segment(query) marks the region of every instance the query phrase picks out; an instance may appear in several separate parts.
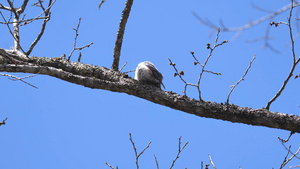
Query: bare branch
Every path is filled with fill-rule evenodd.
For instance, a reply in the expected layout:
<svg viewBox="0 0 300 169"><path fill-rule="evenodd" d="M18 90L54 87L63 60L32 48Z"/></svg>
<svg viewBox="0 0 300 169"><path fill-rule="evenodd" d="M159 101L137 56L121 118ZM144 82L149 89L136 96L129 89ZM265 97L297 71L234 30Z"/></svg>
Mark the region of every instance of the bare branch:
<svg viewBox="0 0 300 169"><path fill-rule="evenodd" d="M168 58L170 62L169 65L170 63L171 67L172 65L176 73L174 73L174 77L178 76L185 84L184 90L183 92L185 97L186 95L187 86L190 86L188 85L198 87L196 84L187 83L183 78L182 76L184 75L184 72L182 71L179 72L176 67L176 64L172 62L170 58Z"/></svg>
<svg viewBox="0 0 300 169"><path fill-rule="evenodd" d="M0 3L0 9L2 9L6 10L11 11L11 8L9 7L7 7L3 5Z"/></svg>
<svg viewBox="0 0 300 169"><path fill-rule="evenodd" d="M279 137L278 138L281 143L283 146L288 152L288 153L292 154L296 154L295 153L294 153L289 149L291 148L287 148L285 144L287 142L288 142L291 137L295 132L291 132L289 136L286 140L284 140ZM297 155L293 156L298 159L300 159L300 157L297 156Z"/></svg>
<svg viewBox="0 0 300 169"><path fill-rule="evenodd" d="M12 22L14 21L10 22L0 22L0 24L9 24L18 23L21 25L19 26L23 26L29 24L27 23L35 20L46 19L48 19L50 17L38 17L40 18L35 18L25 19L27 20L23 19L17 22ZM19 23L24 23L22 24Z"/></svg>
<svg viewBox="0 0 300 169"><path fill-rule="evenodd" d="M43 23L42 26L41 30L37 37L31 45L29 49L26 53L27 56L29 56L35 46L38 42L42 36L43 34L47 23L50 19L50 12L49 12L51 7L55 2L57 0L54 0L53 4L52 1L53 0L49 0L49 4L47 9L45 11L44 9L45 17L47 18L45 18Z"/></svg>
<svg viewBox="0 0 300 169"><path fill-rule="evenodd" d="M273 13L275 12L267 9L265 9L263 8L254 4L255 3L251 2L251 6L256 9L263 12L269 13Z"/></svg>
<svg viewBox="0 0 300 169"><path fill-rule="evenodd" d="M191 114L201 117L217 119L228 121L235 123L240 123L258 126L262 126L292 131L300 133L300 117L296 115L282 113L276 112L272 112L266 109L256 109L234 105L227 105L220 103L205 101L200 101L187 97L183 97L177 93L158 90L154 87L147 85L140 84L139 82L129 77L123 77L124 74L104 67L100 67L92 65L84 64L77 62L70 62L62 58L35 57L31 57L29 63L27 58L20 52L12 50L5 50L0 48L0 72L18 72L48 75L75 84L94 89L100 89L129 94L149 101ZM12 58L19 62L18 64L7 58Z"/></svg>
<svg viewBox="0 0 300 169"><path fill-rule="evenodd" d="M41 18L39 17L45 13L50 11L50 9L56 1L57 0L55 0L52 2L52 0L49 1L50 2L51 1L52 3L51 4L49 3L50 4L46 10L43 10L43 12L34 18L33 19L29 19L31 20L26 23L27 24L28 24L38 19L39 18ZM47 19L46 17L45 19Z"/></svg>
<svg viewBox="0 0 300 169"><path fill-rule="evenodd" d="M255 53L246 71L242 77L235 85L231 86L231 89L229 93L227 98L227 102L225 103L229 104L229 99L232 92L237 85L242 81L243 81L249 70L251 66L253 61L254 61L255 57Z"/></svg>
<svg viewBox="0 0 300 169"><path fill-rule="evenodd" d="M125 67L127 63L126 61L119 71L120 73L124 67Z"/></svg>
<svg viewBox="0 0 300 169"><path fill-rule="evenodd" d="M158 161L155 155L154 153L154 155L157 168L158 169L159 169L159 166Z"/></svg>
<svg viewBox="0 0 300 169"><path fill-rule="evenodd" d="M293 154L287 161L287 158L289 154L291 146L289 146L289 150L287 154L284 159L283 163L281 165L280 169L281 169L288 163L299 153L300 149L300 147L295 154Z"/></svg>
<svg viewBox="0 0 300 169"><path fill-rule="evenodd" d="M211 154L208 154L210 159L210 161L212 165L214 168L215 169L216 169L216 167L213 161L211 156L209 155Z"/></svg>
<svg viewBox="0 0 300 169"><path fill-rule="evenodd" d="M102 5L106 0L102 0L98 6L98 9L99 11Z"/></svg>
<svg viewBox="0 0 300 169"><path fill-rule="evenodd" d="M13 36L15 45L15 50L18 50L20 48L21 49L24 54L25 52L22 48L20 44L19 36L16 36L15 37L15 32L12 32L11 28L10 27L4 16L0 10L0 13L1 15L7 26L11 35ZM15 31L15 27L14 25L14 30L12 30ZM18 33L16 34L17 35L18 35Z"/></svg>
<svg viewBox="0 0 300 169"><path fill-rule="evenodd" d="M130 140L133 146L136 158L136 165L137 169L139 169L138 161L139 157L143 154L146 149L148 149L151 143L150 141L147 146L138 154L137 155L137 151L134 143L132 139L131 133L129 133L130 137Z"/></svg>
<svg viewBox="0 0 300 169"><path fill-rule="evenodd" d="M79 34L78 35L79 26L80 28L81 19L82 19L80 16L79 21L77 27L78 28L73 28L74 31L75 29L75 37L74 42L73 49L69 55L68 60L69 61L72 55L75 50L81 50L87 47L90 47L93 43L92 41L91 43L81 47L76 47L77 42L77 38Z"/></svg>
<svg viewBox="0 0 300 169"><path fill-rule="evenodd" d="M6 1L9 3L10 7L10 11L14 13L15 17L19 17L19 15L14 7L12 2L9 0Z"/></svg>
<svg viewBox="0 0 300 169"><path fill-rule="evenodd" d="M291 0L290 10L290 14L288 20L288 25L290 34L291 44L292 48L291 48L293 56L293 63L292 67L288 76L285 80L283 84L279 90L271 100L267 103L266 108L267 109L269 109L271 104L279 97L292 76L293 76L294 69L295 69L297 65L300 61L300 56L296 61L296 58L294 46L294 42L292 30L291 23L292 12L294 7L295 7L293 0ZM300 3L297 4L300 5Z"/></svg>
<svg viewBox="0 0 300 169"><path fill-rule="evenodd" d="M111 166L111 165L106 162L105 163L106 165L112 169L115 169L115 168ZM116 166L116 169L119 169L118 168L118 166Z"/></svg>
<svg viewBox="0 0 300 169"><path fill-rule="evenodd" d="M202 69L200 73L197 85L198 92L199 94L199 100L202 101L203 101L201 95L200 84L202 76L205 71L205 66L207 65L208 61L212 55L212 54L216 47L220 46L228 42L229 41L224 40L223 42L218 44L218 40L220 31L220 28L218 28L218 29L215 41L213 48L211 48L211 44L209 42L207 45L207 49L210 49L210 52L203 65L201 65L202 67ZM199 62L198 60L195 61ZM194 55L193 57L195 58Z"/></svg>
<svg viewBox="0 0 300 169"><path fill-rule="evenodd" d="M8 79L16 81L17 80L21 81L26 84L37 89L39 88L35 86L30 83L27 82L22 79L33 77L37 75L33 75L20 78L12 75L4 74L0 74L0 76L4 76L11 77Z"/></svg>
<svg viewBox="0 0 300 169"><path fill-rule="evenodd" d="M0 121L0 126L3 125L7 124L6 123L7 118L5 118L1 123Z"/></svg>
<svg viewBox="0 0 300 169"><path fill-rule="evenodd" d="M286 140L282 139L279 137L277 138L283 143L284 143L288 142L291 137L295 132L291 132L289 136Z"/></svg>
<svg viewBox="0 0 300 169"><path fill-rule="evenodd" d="M262 17L256 20L249 22L246 24L240 27L233 27L229 28L225 27L221 27L220 30L223 32L238 32L243 31L252 27L263 22L276 16L290 9L292 5L294 7L300 6L300 2L296 2L291 4L293 4L294 5L289 4L274 12L268 15ZM216 30L220 27L212 23L208 20L205 20L198 15L194 12L191 13L199 20L199 22L209 27L214 30Z"/></svg>
<svg viewBox="0 0 300 169"><path fill-rule="evenodd" d="M125 6L124 11L123 9L121 20L119 26L118 32L117 34L117 38L115 44L113 57L113 61L111 69L117 71L119 70L119 62L120 58L121 50L123 39L124 34L126 25L131 9L133 2L133 0L127 0Z"/></svg>
<svg viewBox="0 0 300 169"><path fill-rule="evenodd" d="M28 2L30 1L28 0L24 0L24 1L20 9L19 8L17 12L20 14L23 13L26 7Z"/></svg>
<svg viewBox="0 0 300 169"><path fill-rule="evenodd" d="M172 164L170 168L171 169L173 168L176 161L178 159L180 154L187 145L188 143L187 141L181 149L181 143L182 145L181 138L183 137L180 136L179 140L178 149L178 153L174 160L173 160Z"/></svg>

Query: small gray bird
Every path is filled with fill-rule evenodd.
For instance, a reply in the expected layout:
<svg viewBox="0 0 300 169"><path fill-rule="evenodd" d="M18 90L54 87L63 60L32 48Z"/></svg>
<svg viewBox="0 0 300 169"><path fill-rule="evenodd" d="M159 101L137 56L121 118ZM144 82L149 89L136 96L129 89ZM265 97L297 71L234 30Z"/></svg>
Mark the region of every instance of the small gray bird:
<svg viewBox="0 0 300 169"><path fill-rule="evenodd" d="M157 87L161 88L160 84L165 88L164 84L162 83L163 77L163 76L158 70L151 62L147 61L139 63L135 71L135 79L142 82L143 83L155 85Z"/></svg>

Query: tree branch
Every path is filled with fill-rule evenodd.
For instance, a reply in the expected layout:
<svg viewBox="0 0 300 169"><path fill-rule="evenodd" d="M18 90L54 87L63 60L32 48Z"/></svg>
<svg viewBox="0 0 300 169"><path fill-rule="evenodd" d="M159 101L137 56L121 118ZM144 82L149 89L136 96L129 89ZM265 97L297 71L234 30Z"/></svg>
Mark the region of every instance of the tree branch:
<svg viewBox="0 0 300 169"><path fill-rule="evenodd" d="M262 17L256 20L249 22L246 24L242 26L238 27L230 27L230 28L222 26L221 27L214 24L209 21L210 20L205 20L198 15L194 12L193 13L193 14L198 20L199 21L203 24L214 30L216 30L220 27L220 30L223 32L240 32L250 28L267 20L271 18L273 18L278 15L290 9L292 5L290 4L287 5L272 13L268 15ZM300 2L295 2L294 4L293 2L293 7L295 7L300 6Z"/></svg>
<svg viewBox="0 0 300 169"><path fill-rule="evenodd" d="M30 54L35 46L38 42L42 36L46 27L47 22L50 20L50 13L51 15L50 10L51 6L55 3L56 0L53 1L53 4L52 1L53 0L49 0L48 8L42 12L45 13L45 18L43 22L42 27L40 31L40 32L37 37L31 45L29 49L26 53L27 56L30 55Z"/></svg>
<svg viewBox="0 0 300 169"><path fill-rule="evenodd" d="M5 119L1 122L0 121L0 126L3 125L7 124L6 123L7 118Z"/></svg>
<svg viewBox="0 0 300 169"><path fill-rule="evenodd" d="M294 42L292 30L291 23L292 12L294 7L293 6L294 3L293 0L291 0L291 3L290 12L287 25L289 28L290 37L292 45L291 43L291 48L293 56L293 64L288 76L285 80L283 84L279 90L271 100L267 103L266 108L267 109L269 109L271 104L279 97L292 76L293 76L293 73L297 65L300 61L300 56L296 61L296 58L294 46Z"/></svg>
<svg viewBox="0 0 300 169"><path fill-rule="evenodd" d="M115 44L113 57L113 61L112 68L110 69L117 71L119 70L119 63L121 51L122 41L123 43L123 38L127 21L130 13L133 2L133 0L127 0L125 7L123 11L117 35L117 38Z"/></svg>
<svg viewBox="0 0 300 169"><path fill-rule="evenodd" d="M249 65L241 79L235 84L236 85L231 86L231 89L229 93L227 98L227 102L225 103L229 104L229 99L232 92L237 85L242 81L243 81L249 70L251 66L253 61L254 61L255 57L255 53L252 60L251 60Z"/></svg>
<svg viewBox="0 0 300 169"><path fill-rule="evenodd" d="M173 92L166 92L150 85L144 85L129 77L123 76L125 74L103 67L101 67L85 64L78 62L70 62L64 59L60 58L31 57L30 61L19 52L8 50L0 49L0 72L19 72L48 75L66 81L76 84L95 89L100 89L124 93L148 100L149 101L191 114L201 117L217 119L228 121L235 123L242 123L257 126L262 126L286 130L300 133L300 116L275 112L271 112L266 109L256 109L231 105L220 104L218 103L206 101L199 101L187 97L183 97ZM11 60L6 57L18 59L20 63L16 64Z"/></svg>

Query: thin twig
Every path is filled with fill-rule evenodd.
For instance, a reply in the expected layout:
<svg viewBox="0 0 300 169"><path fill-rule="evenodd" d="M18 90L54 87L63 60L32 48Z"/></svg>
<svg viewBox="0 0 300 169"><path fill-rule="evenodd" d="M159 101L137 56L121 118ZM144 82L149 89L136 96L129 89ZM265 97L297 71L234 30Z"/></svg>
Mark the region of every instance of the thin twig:
<svg viewBox="0 0 300 169"><path fill-rule="evenodd" d="M221 27L220 30L223 32L238 32L243 31L252 27L263 22L280 14L290 9L292 5L295 7L300 6L300 2L295 2L294 5L289 4L270 14L262 17L256 20L249 22L246 24L240 27L233 27L229 28L225 27ZM214 24L210 22L212 21L206 20L205 20L198 15L194 12L191 13L197 18L199 22L214 30L217 30L219 26L218 26Z"/></svg>
<svg viewBox="0 0 300 169"><path fill-rule="evenodd" d="M293 76L294 69L295 69L297 65L300 61L300 56L296 61L296 57L294 47L294 42L292 30L291 23L292 12L294 7L296 7L292 4L294 4L293 0L291 0L290 11L289 17L288 20L288 24L290 35L291 42L292 46L291 51L292 49L293 59L293 65L288 76L285 80L283 84L280 89L271 100L267 103L266 108L267 109L269 110L271 104L279 97L292 76ZM300 6L300 3L299 4Z"/></svg>
<svg viewBox="0 0 300 169"><path fill-rule="evenodd" d="M14 6L13 7L13 3L9 0L6 1L9 3L10 7L10 11L12 11L13 12L15 16L19 16L19 15L16 10Z"/></svg>
<svg viewBox="0 0 300 169"><path fill-rule="evenodd" d="M119 71L120 73L124 67L125 67L127 63L126 61Z"/></svg>
<svg viewBox="0 0 300 169"><path fill-rule="evenodd" d="M115 169L115 168L111 166L111 165L106 162L104 163L112 169ZM118 166L116 166L116 169L119 169L118 168Z"/></svg>
<svg viewBox="0 0 300 169"><path fill-rule="evenodd" d="M174 159L170 168L171 169L173 168L176 161L179 157L180 154L187 145L188 143L187 141L181 149L181 143L182 145L181 138L182 138L180 135L178 147L178 152L176 158Z"/></svg>
<svg viewBox="0 0 300 169"><path fill-rule="evenodd" d="M0 126L3 125L7 124L6 123L7 117L1 122L0 121Z"/></svg>
<svg viewBox="0 0 300 169"><path fill-rule="evenodd" d="M49 7L40 14L34 18L30 21L25 24L28 24L32 22L38 18L41 18L39 17L45 13L45 12L49 12L50 9L56 1L57 0L55 0L49 5L47 6ZM52 1L53 0L51 0L51 1ZM46 19L46 18L45 17L45 19Z"/></svg>
<svg viewBox="0 0 300 169"><path fill-rule="evenodd" d="M299 168L300 166L300 165L296 165L298 166L290 166L287 168Z"/></svg>
<svg viewBox="0 0 300 169"><path fill-rule="evenodd" d="M106 0L102 0L98 6L98 9L99 11L102 5Z"/></svg>
<svg viewBox="0 0 300 169"><path fill-rule="evenodd" d="M289 150L287 154L284 159L283 163L281 165L280 169L281 169L288 163L299 153L300 149L300 148L298 149L296 153L291 156L288 160L286 160L289 154L291 146L289 146Z"/></svg>
<svg viewBox="0 0 300 169"><path fill-rule="evenodd" d="M294 154L292 151L287 148L283 142L282 143L282 144L287 151L292 154ZM295 157L295 158L300 159L300 156L299 158L296 154Z"/></svg>
<svg viewBox="0 0 300 169"><path fill-rule="evenodd" d="M11 35L13 36L15 43L17 43L17 47L18 45L19 47L22 51L24 54L25 52L21 46L18 39L16 39L18 38L14 36L14 34L11 29L9 25L10 24L6 24L8 28ZM0 10L0 13L5 23L7 23L7 22L4 16ZM16 47L15 50L17 50Z"/></svg>
<svg viewBox="0 0 300 169"><path fill-rule="evenodd" d="M155 155L154 153L154 155L157 168L158 169L159 169L159 166L158 161Z"/></svg>
<svg viewBox="0 0 300 169"><path fill-rule="evenodd" d="M119 26L118 32L117 34L117 38L115 44L113 58L112 68L110 69L117 71L119 70L119 63L121 51L122 44L123 42L123 38L127 21L130 13L133 2L133 0L127 0L125 6L124 11L123 9L121 20Z"/></svg>
<svg viewBox="0 0 300 169"><path fill-rule="evenodd" d="M291 137L295 132L291 132L289 136L286 140L282 139L279 137L277 138L283 143L284 143L288 142Z"/></svg>
<svg viewBox="0 0 300 169"><path fill-rule="evenodd" d="M78 32L80 25L82 17L80 17L78 23L77 28L73 28L74 31L75 29L75 38L73 46L73 49L69 55L68 59L67 60L69 61L74 51L75 51L77 40L78 34L79 36Z"/></svg>
<svg viewBox="0 0 300 169"><path fill-rule="evenodd" d="M81 51L79 54L78 61L79 63L81 61L82 53L81 55Z"/></svg>
<svg viewBox="0 0 300 169"><path fill-rule="evenodd" d="M218 28L216 37L215 42L213 48L211 48L211 44L209 42L207 45L207 49L210 49L210 52L205 61L203 65L200 66L202 66L202 70L201 70L197 84L197 87L199 96L199 100L202 101L200 86L201 79L203 74L206 70L205 71L205 66L206 66L209 60L212 55L212 54L216 47L220 46L228 42L229 41L224 40L224 41L218 44L219 35L220 31L220 28Z"/></svg>
<svg viewBox="0 0 300 169"><path fill-rule="evenodd" d="M134 143L132 139L131 133L129 133L130 137L130 139L131 143L132 143L136 158L136 165L137 169L139 169L138 161L139 157L143 154L146 149L148 149L151 143L150 141L147 146L138 154L137 155L137 151Z"/></svg>
<svg viewBox="0 0 300 169"><path fill-rule="evenodd" d="M26 53L27 56L29 56L35 46L38 42L42 36L43 34L47 23L50 19L50 15L51 13L49 12L51 8L51 7L55 2L57 0L54 0L53 4L52 1L53 0L49 0L49 4L47 9L45 11L44 9L45 17L48 17L44 19L41 30L37 37L31 45L29 49Z"/></svg>
<svg viewBox="0 0 300 169"><path fill-rule="evenodd" d="M14 21L10 22L6 22L8 23L2 22L0 22L0 24L8 24L19 23L23 23L25 24L20 24L20 26L22 26L27 25L29 21L37 20L42 19L46 19L50 17L41 17L39 18L32 18L24 20L24 19L21 20L17 22L12 22Z"/></svg>
<svg viewBox="0 0 300 169"><path fill-rule="evenodd" d="M78 35L79 26L80 28L81 19L82 19L80 16L78 23L77 28L73 28L74 31L75 29L75 37L74 41L73 50L71 51L67 60L69 61L72 55L75 50L81 50L85 48L89 47L93 44L95 43L91 42L91 43L81 47L76 47L77 42L77 38L79 34Z"/></svg>
<svg viewBox="0 0 300 169"><path fill-rule="evenodd" d="M39 75L37 74L33 74L35 75L31 75L23 77L17 79L13 78L8 78L11 80L15 81L19 80L33 77Z"/></svg>
<svg viewBox="0 0 300 169"><path fill-rule="evenodd" d="M182 71L179 72L176 67L176 64L172 62L170 58L168 58L170 62L169 65L170 63L171 67L172 65L176 73L174 73L174 77L178 76L185 84L184 90L183 92L185 97L186 95L187 86L190 86L188 85L198 87L196 84L188 83L184 80L182 76L184 75L184 72Z"/></svg>
<svg viewBox="0 0 300 169"><path fill-rule="evenodd" d="M255 58L255 53L251 61L250 62L250 63L246 71L242 77L235 85L231 86L231 89L229 93L227 98L227 102L225 103L229 104L229 99L232 92L237 85L242 81L243 81L249 70L252 64L252 63L256 57Z"/></svg>
<svg viewBox="0 0 300 169"><path fill-rule="evenodd" d="M22 79L29 78L34 76L36 75L30 76L28 76L20 78L12 75L4 74L0 74L0 76L4 76L11 77L8 79L13 80L17 80L21 81L26 84L37 89L39 88L35 86L30 83L27 82ZM11 79L12 78L14 79Z"/></svg>
<svg viewBox="0 0 300 169"><path fill-rule="evenodd" d="M130 71L122 72L126 74L130 72L135 72L135 70L128 70Z"/></svg>
<svg viewBox="0 0 300 169"><path fill-rule="evenodd" d="M214 168L215 169L216 169L216 167L213 161L211 156L209 155L211 154L208 154L210 159L210 161L212 165Z"/></svg>

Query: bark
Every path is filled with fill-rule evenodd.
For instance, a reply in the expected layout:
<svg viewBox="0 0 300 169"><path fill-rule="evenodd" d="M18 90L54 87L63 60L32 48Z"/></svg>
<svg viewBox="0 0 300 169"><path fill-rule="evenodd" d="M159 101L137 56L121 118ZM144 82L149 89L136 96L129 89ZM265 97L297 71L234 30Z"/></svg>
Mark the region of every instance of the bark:
<svg viewBox="0 0 300 169"><path fill-rule="evenodd" d="M60 58L31 57L28 59L25 55L18 51L6 50L0 48L0 72L21 72L48 75L66 81L94 89L100 89L124 93L148 100L149 101L191 114L201 117L217 119L228 121L235 123L242 123L257 126L262 126L286 130L300 133L300 116L295 115L273 112L266 109L256 109L225 104L206 101L200 101L183 96L170 91L164 91L154 86L142 84L120 72L112 70L108 68L68 61L64 57Z"/></svg>

